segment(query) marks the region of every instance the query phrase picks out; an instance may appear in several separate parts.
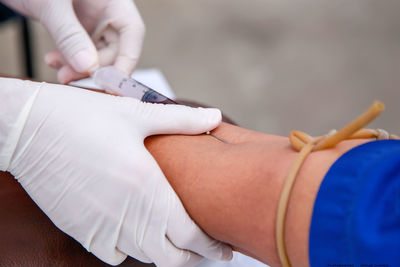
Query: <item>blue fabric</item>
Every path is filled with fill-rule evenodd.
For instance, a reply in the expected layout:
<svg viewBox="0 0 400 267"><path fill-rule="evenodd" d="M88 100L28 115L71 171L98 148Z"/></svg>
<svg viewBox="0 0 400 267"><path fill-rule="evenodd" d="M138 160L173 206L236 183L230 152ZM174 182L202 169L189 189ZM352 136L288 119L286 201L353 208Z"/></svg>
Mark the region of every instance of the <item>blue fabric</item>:
<svg viewBox="0 0 400 267"><path fill-rule="evenodd" d="M314 206L310 230L309 249L309 254L311 266L342 267L346 266L353 267L391 267L400 266L400 141L393 140L368 142L347 152L333 164L321 184Z"/></svg>

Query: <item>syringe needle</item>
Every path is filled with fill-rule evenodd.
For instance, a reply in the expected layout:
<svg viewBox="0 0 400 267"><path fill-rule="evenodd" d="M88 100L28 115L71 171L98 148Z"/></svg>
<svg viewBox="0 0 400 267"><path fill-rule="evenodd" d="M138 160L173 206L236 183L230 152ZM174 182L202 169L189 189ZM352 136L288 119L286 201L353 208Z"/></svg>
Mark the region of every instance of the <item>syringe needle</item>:
<svg viewBox="0 0 400 267"><path fill-rule="evenodd" d="M229 142L213 134L209 131L204 133L207 135L209 135L222 142L227 144L231 144Z"/></svg>

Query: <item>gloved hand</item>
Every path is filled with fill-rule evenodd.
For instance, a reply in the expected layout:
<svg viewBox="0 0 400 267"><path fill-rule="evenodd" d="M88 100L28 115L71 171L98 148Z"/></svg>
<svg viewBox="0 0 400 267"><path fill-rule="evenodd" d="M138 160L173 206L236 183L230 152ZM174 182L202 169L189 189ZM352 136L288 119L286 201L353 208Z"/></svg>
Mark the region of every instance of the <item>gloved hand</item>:
<svg viewBox="0 0 400 267"><path fill-rule="evenodd" d="M32 198L59 228L80 242L84 247L109 264L119 264L129 255L144 262L153 262L160 266L194 266L204 257L223 260L231 259L231 247L212 239L200 230L187 214L182 204L153 158L143 145L144 137L157 134L198 134L215 128L221 122L221 112L215 109L196 109L178 105L162 105L143 103L135 99L102 94L66 86L1 78L0 86L0 169L12 173Z"/></svg>
<svg viewBox="0 0 400 267"><path fill-rule="evenodd" d="M47 54L45 60L47 64L59 70L58 79L61 83L65 83L82 78L94 72L99 66L112 65L127 75L131 74L137 63L140 55L145 32L145 27L133 0L6 0L0 0L12 8L21 13L41 22L47 29L57 45L58 50Z"/></svg>

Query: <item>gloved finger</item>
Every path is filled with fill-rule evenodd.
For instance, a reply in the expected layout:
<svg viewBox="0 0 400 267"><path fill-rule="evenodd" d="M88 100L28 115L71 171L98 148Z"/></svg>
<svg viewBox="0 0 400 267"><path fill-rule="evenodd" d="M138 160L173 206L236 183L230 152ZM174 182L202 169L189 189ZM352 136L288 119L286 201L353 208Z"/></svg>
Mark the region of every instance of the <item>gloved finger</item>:
<svg viewBox="0 0 400 267"><path fill-rule="evenodd" d="M96 49L88 34L79 21L73 9L71 1L50 1L46 11L42 16L41 21L46 27L54 40L58 49L62 54L64 58L72 67L76 72L88 74L94 72L98 67L98 57Z"/></svg>
<svg viewBox="0 0 400 267"><path fill-rule="evenodd" d="M57 78L59 82L63 84L67 84L72 81L78 80L87 77L88 75L77 72L70 66L65 61L61 53L57 51L52 51L47 54L45 58L46 64L55 69L59 69ZM118 44L112 43L105 46L107 47L102 48L98 51L99 57L99 62L101 66L105 66L113 64L116 56L117 51L116 47Z"/></svg>
<svg viewBox="0 0 400 267"><path fill-rule="evenodd" d="M69 82L81 79L88 77L88 75L77 72L70 66L65 63L62 56L59 52L51 52L52 54L49 53L49 58L45 58L50 62L47 64L54 68L59 69L57 78L60 83L64 84L68 84ZM115 43L112 43L103 48L99 50L99 62L101 66L104 66L113 64L116 54Z"/></svg>
<svg viewBox="0 0 400 267"><path fill-rule="evenodd" d="M108 7L108 17L115 17L115 14L119 14L117 18L111 21L111 25L119 34L119 45L118 54L116 58L114 66L119 70L128 75L132 73L138 62L140 55L145 34L145 25L133 1L125 0L123 1L111 1Z"/></svg>
<svg viewBox="0 0 400 267"><path fill-rule="evenodd" d="M166 238L158 244L153 244L152 248L148 250L148 255L158 267L190 267L195 266L201 262L204 258L196 254L189 251L180 249L176 247Z"/></svg>
<svg viewBox="0 0 400 267"><path fill-rule="evenodd" d="M60 83L63 84L68 84L69 82L85 78L88 76L85 74L79 73L75 71L72 67L68 65L63 65L59 70L57 74L57 78Z"/></svg>
<svg viewBox="0 0 400 267"><path fill-rule="evenodd" d="M114 64L114 62L118 52L118 43L108 43L107 45L102 48L98 50L100 66L106 66Z"/></svg>
<svg viewBox="0 0 400 267"><path fill-rule="evenodd" d="M167 234L169 239L176 247L186 249L205 257L209 259L227 261L231 260L233 256L232 252L232 248L228 245L211 238L200 229L193 221L186 212L179 200L177 200L177 204L172 206L168 223Z"/></svg>
<svg viewBox="0 0 400 267"><path fill-rule="evenodd" d="M130 75L136 67L138 63L142 49L142 45L144 37L144 28L137 27L125 27L120 30L121 33L119 47L119 52L115 61L114 66L125 74Z"/></svg>
<svg viewBox="0 0 400 267"><path fill-rule="evenodd" d="M48 52L45 56L44 60L47 65L55 69L59 69L65 65L67 64L64 59L62 55L59 51L55 50L55 51Z"/></svg>
<svg viewBox="0 0 400 267"><path fill-rule="evenodd" d="M153 262L144 252L137 249L137 244L133 241L135 241L133 237L132 239L130 234L125 234L121 231L121 237L118 241L118 242L117 246L119 250L128 255L144 263L151 263Z"/></svg>
<svg viewBox="0 0 400 267"><path fill-rule="evenodd" d="M59 70L63 67L63 70L59 72L58 77L59 82L65 84L71 81L87 77L88 76L77 72L71 67L67 67L68 64L63 57L61 53L57 50L49 52L45 56L45 63L49 66L55 69ZM99 59L100 66L105 66L113 64L117 54L117 50L118 44L116 43L109 43L98 51Z"/></svg>
<svg viewBox="0 0 400 267"><path fill-rule="evenodd" d="M109 23L106 21L104 21L99 23L99 24L92 36L93 41L94 40L98 53L100 66L104 66L113 65L117 56L119 47L119 34L116 30L109 26Z"/></svg>
<svg viewBox="0 0 400 267"><path fill-rule="evenodd" d="M104 247L98 246L88 249L90 252L103 261L109 264L114 266L119 265L123 262L124 262L127 257L128 256L124 253L117 250L111 250L113 249L108 250L106 245L105 245L100 242L99 243Z"/></svg>
<svg viewBox="0 0 400 267"><path fill-rule="evenodd" d="M220 109L211 108L207 109L201 108L193 108L181 105L168 105L145 103L141 103L143 110L141 110L143 117L143 127L142 129L144 136L160 134L199 134L216 128L221 122L222 117Z"/></svg>

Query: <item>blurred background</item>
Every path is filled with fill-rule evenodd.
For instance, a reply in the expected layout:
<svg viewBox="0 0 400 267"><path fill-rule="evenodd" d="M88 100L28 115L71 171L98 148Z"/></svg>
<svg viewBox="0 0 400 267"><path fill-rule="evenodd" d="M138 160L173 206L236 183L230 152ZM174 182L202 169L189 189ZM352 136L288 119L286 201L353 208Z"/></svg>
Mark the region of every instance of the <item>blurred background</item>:
<svg viewBox="0 0 400 267"><path fill-rule="evenodd" d="M158 68L163 72L179 98L191 99L218 107L242 126L264 132L285 135L292 129L304 130L314 135L326 133L330 128L339 128L362 112L376 99L382 100L388 109L372 126L386 129L395 134L400 134L398 119L400 112L400 0L306 0L284 1L256 0L201 0L195 1L173 0L138 0L137 3L147 27L147 34L139 68ZM0 39L2 43L0 53L0 73L26 77L20 20L10 20L0 24ZM39 24L30 22L32 44L33 70L36 79L56 82L56 73L43 63L43 56L55 47L45 30Z"/></svg>

